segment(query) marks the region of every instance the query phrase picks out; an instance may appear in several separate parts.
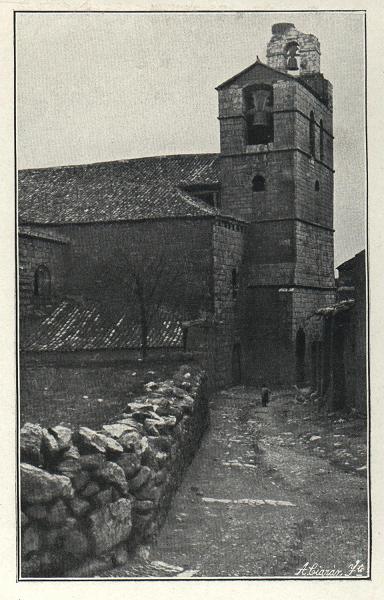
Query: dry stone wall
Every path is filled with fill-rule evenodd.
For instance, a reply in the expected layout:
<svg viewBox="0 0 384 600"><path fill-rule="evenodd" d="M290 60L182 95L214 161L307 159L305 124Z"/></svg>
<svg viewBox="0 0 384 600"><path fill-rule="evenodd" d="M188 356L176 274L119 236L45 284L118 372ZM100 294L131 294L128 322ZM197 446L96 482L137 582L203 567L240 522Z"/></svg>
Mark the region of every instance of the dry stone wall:
<svg viewBox="0 0 384 600"><path fill-rule="evenodd" d="M48 428L29 423L25 424L20 433L21 517L21 577L76 577L91 576L100 570L125 563L137 544L152 539L163 522L173 494L181 480L184 469L192 459L208 421L208 409L205 374L198 367L181 366L170 381L146 383L144 394L129 401L123 413L97 431L82 427L74 431L61 425Z"/></svg>

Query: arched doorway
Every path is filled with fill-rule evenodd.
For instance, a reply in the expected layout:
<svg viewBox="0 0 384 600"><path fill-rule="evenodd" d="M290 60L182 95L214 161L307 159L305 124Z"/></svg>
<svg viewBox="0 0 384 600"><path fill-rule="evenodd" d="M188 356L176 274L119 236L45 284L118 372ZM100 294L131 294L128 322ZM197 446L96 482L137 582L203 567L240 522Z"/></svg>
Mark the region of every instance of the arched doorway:
<svg viewBox="0 0 384 600"><path fill-rule="evenodd" d="M300 327L296 335L296 380L297 384L302 384L305 380L305 361L306 343L304 330Z"/></svg>
<svg viewBox="0 0 384 600"><path fill-rule="evenodd" d="M240 385L242 377L241 368L241 347L239 343L237 343L233 346L232 357L232 381L233 385Z"/></svg>
<svg viewBox="0 0 384 600"><path fill-rule="evenodd" d="M34 296L40 300L44 301L50 298L51 292L51 277L49 269L44 265L39 265L34 274Z"/></svg>

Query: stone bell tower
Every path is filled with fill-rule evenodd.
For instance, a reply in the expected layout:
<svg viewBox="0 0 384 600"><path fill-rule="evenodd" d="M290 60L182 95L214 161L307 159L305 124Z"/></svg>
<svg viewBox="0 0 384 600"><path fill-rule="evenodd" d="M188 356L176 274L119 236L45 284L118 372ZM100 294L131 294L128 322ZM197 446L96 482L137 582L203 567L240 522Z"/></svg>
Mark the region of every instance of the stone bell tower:
<svg viewBox="0 0 384 600"><path fill-rule="evenodd" d="M249 222L242 278L242 307L239 327L242 332L242 352L246 362L244 371L250 374L250 381L273 380L274 383L305 379L308 360L309 317L319 308L332 302L334 294L333 237L333 142L332 87L320 71L320 43L314 35L301 33L292 24L280 23L272 26L272 37L267 47L267 64L257 61L218 87L221 152L222 208L225 212Z"/></svg>

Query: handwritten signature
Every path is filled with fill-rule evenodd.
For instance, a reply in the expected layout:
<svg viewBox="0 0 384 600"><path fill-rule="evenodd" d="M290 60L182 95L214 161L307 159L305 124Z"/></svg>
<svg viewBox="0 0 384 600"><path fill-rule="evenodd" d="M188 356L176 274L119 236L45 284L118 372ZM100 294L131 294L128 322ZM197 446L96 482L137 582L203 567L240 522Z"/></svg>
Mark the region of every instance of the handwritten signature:
<svg viewBox="0 0 384 600"><path fill-rule="evenodd" d="M339 569L335 567L331 568L326 568L314 562L311 566L308 561L300 568L296 571L295 575L301 576L324 577L342 577L346 576L363 577L366 573L366 567L360 560L356 560L354 563L350 563L345 569Z"/></svg>

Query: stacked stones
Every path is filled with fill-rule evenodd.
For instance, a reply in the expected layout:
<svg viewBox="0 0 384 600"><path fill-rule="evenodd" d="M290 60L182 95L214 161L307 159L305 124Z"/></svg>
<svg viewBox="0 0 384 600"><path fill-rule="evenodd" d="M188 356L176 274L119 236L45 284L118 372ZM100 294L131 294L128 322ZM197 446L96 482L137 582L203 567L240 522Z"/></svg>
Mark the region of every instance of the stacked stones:
<svg viewBox="0 0 384 600"><path fill-rule="evenodd" d="M62 426L45 429L36 424L25 424L20 435L21 468L21 576L88 576L100 569L127 562L128 554L138 543L152 538L165 517L172 495L180 482L184 468L191 461L207 422L207 405L205 391L205 376L201 371L184 366L178 370L173 379L159 383L151 382L145 386L145 394L131 401L120 416L96 431L81 426L76 432Z"/></svg>

